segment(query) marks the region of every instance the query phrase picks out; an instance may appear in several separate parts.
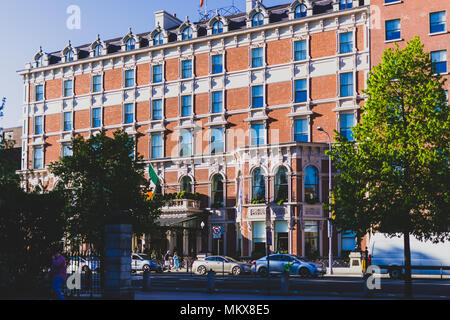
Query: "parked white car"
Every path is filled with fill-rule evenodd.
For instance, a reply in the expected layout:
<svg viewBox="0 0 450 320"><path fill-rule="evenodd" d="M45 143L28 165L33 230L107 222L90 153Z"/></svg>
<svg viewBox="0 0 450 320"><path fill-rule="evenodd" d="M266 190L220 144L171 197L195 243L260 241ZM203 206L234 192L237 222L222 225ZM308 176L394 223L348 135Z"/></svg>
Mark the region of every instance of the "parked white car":
<svg viewBox="0 0 450 320"><path fill-rule="evenodd" d="M141 271L146 271L146 270L150 271L161 272L162 270L161 266L156 262L151 260L148 256L149 255L138 253L140 254L134 253L132 255L131 264L131 268L132 272Z"/></svg>
<svg viewBox="0 0 450 320"><path fill-rule="evenodd" d="M444 275L450 275L450 270L444 270L450 268L450 241L438 243L434 243L430 241L419 241L414 236L410 236L411 260L412 274L433 274L438 275L442 273ZM380 233L376 233L371 238L368 245L369 259L369 264L380 267L380 272L383 274L389 273L390 277L394 279L400 279L404 272L404 241L403 236L390 238L386 234Z"/></svg>

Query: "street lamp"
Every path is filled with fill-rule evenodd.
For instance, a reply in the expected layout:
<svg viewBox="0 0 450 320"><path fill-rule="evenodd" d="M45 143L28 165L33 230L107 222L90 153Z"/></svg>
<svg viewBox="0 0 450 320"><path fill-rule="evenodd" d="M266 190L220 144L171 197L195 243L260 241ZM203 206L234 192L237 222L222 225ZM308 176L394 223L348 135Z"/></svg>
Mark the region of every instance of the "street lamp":
<svg viewBox="0 0 450 320"><path fill-rule="evenodd" d="M332 177L331 168L331 157L329 154L329 196L328 200L329 204L329 214L328 227L329 249L329 268L328 273L329 275L333 274L332 265L332 232L331 219L332 215L331 210L331 197L332 185L331 181ZM319 126L316 130L323 132L327 135L328 139L329 147L329 151L331 152L332 147L330 135L321 127Z"/></svg>

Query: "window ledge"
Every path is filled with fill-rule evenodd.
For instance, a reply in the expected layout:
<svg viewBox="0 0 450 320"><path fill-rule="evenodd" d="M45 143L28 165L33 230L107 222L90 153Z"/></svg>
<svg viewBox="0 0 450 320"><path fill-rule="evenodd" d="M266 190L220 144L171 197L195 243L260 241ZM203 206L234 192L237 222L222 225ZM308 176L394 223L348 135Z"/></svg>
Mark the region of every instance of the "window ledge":
<svg viewBox="0 0 450 320"><path fill-rule="evenodd" d="M384 43L392 43L397 42L404 41L404 39L400 38L399 39L387 40L384 41Z"/></svg>
<svg viewBox="0 0 450 320"><path fill-rule="evenodd" d="M428 36L433 36L446 34L449 32L446 30L442 31L433 33L429 33Z"/></svg>
<svg viewBox="0 0 450 320"><path fill-rule="evenodd" d="M383 3L384 6L394 5L396 4L400 4L404 2L401 0L398 1L396 1L388 3Z"/></svg>

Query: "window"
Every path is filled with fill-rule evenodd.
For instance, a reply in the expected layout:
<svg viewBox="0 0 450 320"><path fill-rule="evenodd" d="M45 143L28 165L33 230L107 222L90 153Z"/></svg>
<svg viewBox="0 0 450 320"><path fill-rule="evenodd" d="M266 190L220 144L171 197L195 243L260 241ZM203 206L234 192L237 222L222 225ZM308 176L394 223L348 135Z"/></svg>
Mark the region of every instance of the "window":
<svg viewBox="0 0 450 320"><path fill-rule="evenodd" d="M353 34L352 32L348 32L346 33L341 33L339 34L340 48L340 53L351 53L353 50Z"/></svg>
<svg viewBox="0 0 450 320"><path fill-rule="evenodd" d="M211 154L219 154L224 152L224 138L223 129L221 128L212 128L211 131Z"/></svg>
<svg viewBox="0 0 450 320"><path fill-rule="evenodd" d="M153 44L155 45L159 45L163 44L163 36L161 32L160 32L156 34L155 35L153 38Z"/></svg>
<svg viewBox="0 0 450 320"><path fill-rule="evenodd" d="M212 57L212 72L213 74L222 73L223 71L223 56L221 55L216 55Z"/></svg>
<svg viewBox="0 0 450 320"><path fill-rule="evenodd" d="M182 117L188 117L192 115L192 96L182 96Z"/></svg>
<svg viewBox="0 0 450 320"><path fill-rule="evenodd" d="M159 134L153 134L152 137L152 146L151 153L152 159L159 159L163 157L163 149L162 138L162 134L158 133Z"/></svg>
<svg viewBox="0 0 450 320"><path fill-rule="evenodd" d="M307 119L298 119L294 121L294 141L299 142L308 142L309 140L308 126L308 122Z"/></svg>
<svg viewBox="0 0 450 320"><path fill-rule="evenodd" d="M252 253L257 256L263 256L265 255L266 245L265 243L266 239L266 226L264 221L256 221L252 223L252 237L253 251Z"/></svg>
<svg viewBox="0 0 450 320"><path fill-rule="evenodd" d="M401 38L400 19L396 19L394 20L390 20L385 22L386 35L386 39L387 41L392 40L400 40Z"/></svg>
<svg viewBox="0 0 450 320"><path fill-rule="evenodd" d="M72 112L64 112L63 117L63 131L71 131L72 129Z"/></svg>
<svg viewBox="0 0 450 320"><path fill-rule="evenodd" d="M346 97L353 96L353 73L343 73L341 74L340 75L340 96L342 97Z"/></svg>
<svg viewBox="0 0 450 320"><path fill-rule="evenodd" d="M130 51L135 49L135 47L136 43L134 38L129 38L126 42L126 51Z"/></svg>
<svg viewBox="0 0 450 320"><path fill-rule="evenodd" d="M34 133L36 135L38 135L43 133L43 116L37 116L35 117Z"/></svg>
<svg viewBox="0 0 450 320"><path fill-rule="evenodd" d="M134 70L126 70L125 73L125 87L133 87L135 84L135 75Z"/></svg>
<svg viewBox="0 0 450 320"><path fill-rule="evenodd" d="M446 30L446 14L445 10L440 12L430 13L430 33L434 33L443 32Z"/></svg>
<svg viewBox="0 0 450 320"><path fill-rule="evenodd" d="M101 108L96 108L92 109L92 127L95 128L101 127Z"/></svg>
<svg viewBox="0 0 450 320"><path fill-rule="evenodd" d="M186 60L182 62L182 78L191 78L192 76L192 60Z"/></svg>
<svg viewBox="0 0 450 320"><path fill-rule="evenodd" d="M63 144L62 147L62 157L72 156L73 155L72 146L69 144Z"/></svg>
<svg viewBox="0 0 450 320"><path fill-rule="evenodd" d="M134 122L134 104L125 104L124 107L124 122L125 124L129 124Z"/></svg>
<svg viewBox="0 0 450 320"><path fill-rule="evenodd" d="M252 89L252 108L262 108L264 103L263 90L263 86L253 86Z"/></svg>
<svg viewBox="0 0 450 320"><path fill-rule="evenodd" d="M157 65L153 66L153 82L155 83L159 83L163 81L162 66L163 65Z"/></svg>
<svg viewBox="0 0 450 320"><path fill-rule="evenodd" d="M74 52L72 50L68 50L65 54L65 62L69 62L74 61Z"/></svg>
<svg viewBox="0 0 450 320"><path fill-rule="evenodd" d="M288 199L288 183L287 170L284 166L280 166L275 176L274 201L277 202L281 200L287 201Z"/></svg>
<svg viewBox="0 0 450 320"><path fill-rule="evenodd" d="M181 134L181 138L180 145L181 145L180 150L180 155L181 157L190 156L192 155L192 135L190 131L186 130L182 130Z"/></svg>
<svg viewBox="0 0 450 320"><path fill-rule="evenodd" d="M265 199L265 178L262 172L261 168L257 168L253 171L252 182L252 200L260 200L264 201Z"/></svg>
<svg viewBox="0 0 450 320"><path fill-rule="evenodd" d="M319 198L319 188L318 171L315 167L311 166L308 166L305 170L304 186L305 200L307 202L317 202Z"/></svg>
<svg viewBox="0 0 450 320"><path fill-rule="evenodd" d="M287 221L275 221L275 252L288 253L289 241L289 235L288 237L289 230L289 226ZM292 258L289 256L282 256L283 260L287 262L292 262Z"/></svg>
<svg viewBox="0 0 450 320"><path fill-rule="evenodd" d="M44 100L44 94L43 85L38 85L36 86L35 99L36 101L40 101Z"/></svg>
<svg viewBox="0 0 450 320"><path fill-rule="evenodd" d="M36 66L37 68L42 67L43 56L41 55L39 55L36 59Z"/></svg>
<svg viewBox="0 0 450 320"><path fill-rule="evenodd" d="M213 30L213 34L219 34L223 32L223 23L220 21L216 21L213 25L212 32Z"/></svg>
<svg viewBox="0 0 450 320"><path fill-rule="evenodd" d="M346 138L350 141L355 140L352 136L352 128L354 125L354 115L352 114L341 114L340 117L340 134Z"/></svg>
<svg viewBox="0 0 450 320"><path fill-rule="evenodd" d="M212 113L219 113L223 111L223 93L222 91L212 92Z"/></svg>
<svg viewBox="0 0 450 320"><path fill-rule="evenodd" d="M260 123L253 123L251 126L251 141L253 146L265 145L265 137L264 124Z"/></svg>
<svg viewBox="0 0 450 320"><path fill-rule="evenodd" d="M42 169L43 167L43 147L34 147L34 169Z"/></svg>
<svg viewBox="0 0 450 320"><path fill-rule="evenodd" d="M304 228L305 236L304 234L305 240L305 256L310 259L313 259L319 256L320 252L319 251L319 222L317 221L305 221L305 230Z"/></svg>
<svg viewBox="0 0 450 320"><path fill-rule="evenodd" d="M264 18L262 13L257 13L253 16L252 21L252 26L255 27L263 25L264 21Z"/></svg>
<svg viewBox="0 0 450 320"><path fill-rule="evenodd" d="M64 97L68 97L73 96L73 81L71 80L67 80L65 81L64 82Z"/></svg>
<svg viewBox="0 0 450 320"><path fill-rule="evenodd" d="M389 3L401 1L399 0L385 0L385 3Z"/></svg>
<svg viewBox="0 0 450 320"><path fill-rule="evenodd" d="M102 87L102 76L98 75L93 77L93 92L101 92L103 88Z"/></svg>
<svg viewBox="0 0 450 320"><path fill-rule="evenodd" d="M189 193L192 193L192 179L188 176L184 176L181 181L180 188L180 192L185 191Z"/></svg>
<svg viewBox="0 0 450 320"><path fill-rule="evenodd" d="M296 41L294 45L295 47L294 57L295 61L307 60L307 47L306 40L301 40L303 41Z"/></svg>
<svg viewBox="0 0 450 320"><path fill-rule="evenodd" d="M253 68L262 67L263 65L263 48L255 48L253 49L252 50L252 66Z"/></svg>
<svg viewBox="0 0 450 320"><path fill-rule="evenodd" d="M296 103L305 102L307 101L307 80L305 79L301 79L303 80L296 80L295 83L295 101Z"/></svg>
<svg viewBox="0 0 450 320"><path fill-rule="evenodd" d="M192 38L193 34L192 28L191 27L187 27L183 30L182 35L182 40L187 40Z"/></svg>
<svg viewBox="0 0 450 320"><path fill-rule="evenodd" d="M214 208L220 208L224 206L224 197L223 180L222 176L219 174L217 174L213 176L211 184L212 184L211 189L211 206Z"/></svg>
<svg viewBox="0 0 450 320"><path fill-rule="evenodd" d="M152 120L162 120L162 100L160 99L158 100L153 100L152 105Z"/></svg>
<svg viewBox="0 0 450 320"><path fill-rule="evenodd" d="M340 10L343 10L352 8L352 4L353 0L340 0Z"/></svg>
<svg viewBox="0 0 450 320"><path fill-rule="evenodd" d="M295 9L295 18L297 19L302 17L306 17L307 13L307 7L305 5L301 4L302 5L298 5Z"/></svg>
<svg viewBox="0 0 450 320"><path fill-rule="evenodd" d="M437 51L431 52L431 57L432 63L435 73L446 73L447 71L447 54L446 50L440 50L442 51Z"/></svg>
<svg viewBox="0 0 450 320"><path fill-rule="evenodd" d="M103 50L103 46L99 44L100 45L96 45L94 49L94 57L97 57L102 55Z"/></svg>

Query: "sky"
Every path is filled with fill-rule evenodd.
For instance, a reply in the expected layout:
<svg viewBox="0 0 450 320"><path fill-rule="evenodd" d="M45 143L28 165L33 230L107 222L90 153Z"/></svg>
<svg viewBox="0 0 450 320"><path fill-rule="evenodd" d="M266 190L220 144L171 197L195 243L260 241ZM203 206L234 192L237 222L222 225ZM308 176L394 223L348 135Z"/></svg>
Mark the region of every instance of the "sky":
<svg viewBox="0 0 450 320"><path fill-rule="evenodd" d="M127 34L130 27L135 34L151 31L155 28L154 17L154 12L164 10L172 14L176 13L182 21L188 15L190 21L198 21L200 0L52 0L0 0L0 37L2 41L0 47L0 99L5 96L7 100L3 118L0 118L0 127L7 128L21 126L21 109L23 105L23 83L16 71L24 69L27 62L31 62L41 46L44 52L51 52L60 51L66 46L70 40L73 46L89 44L96 40L98 33L105 40L121 37ZM241 11L245 11L245 0L207 0L208 10L229 6L233 4ZM67 21L74 22L71 18L73 11L67 13L68 8L74 5L80 9L80 29L67 28ZM263 4L267 7L290 2L290 0L264 0Z"/></svg>

